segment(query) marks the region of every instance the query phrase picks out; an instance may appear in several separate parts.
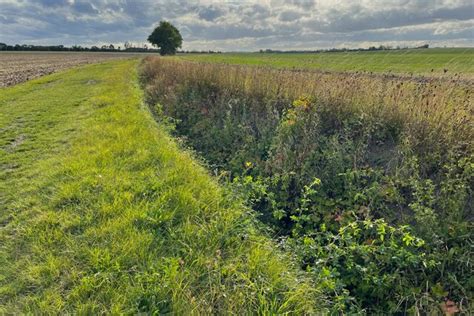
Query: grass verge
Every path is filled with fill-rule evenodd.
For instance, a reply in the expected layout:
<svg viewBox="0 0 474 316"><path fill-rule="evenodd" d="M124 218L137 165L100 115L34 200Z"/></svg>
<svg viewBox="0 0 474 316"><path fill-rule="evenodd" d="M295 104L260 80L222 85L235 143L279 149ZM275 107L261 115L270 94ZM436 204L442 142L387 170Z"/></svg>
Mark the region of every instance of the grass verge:
<svg viewBox="0 0 474 316"><path fill-rule="evenodd" d="M0 313L126 313L151 312L184 314L213 313L312 313L319 293L295 272L286 257L275 251L270 241L258 232L252 216L241 203L220 187L190 155L179 148L162 126L157 125L141 101L141 93L136 84L136 59L93 65L56 74L3 90L0 96L0 256Z"/></svg>

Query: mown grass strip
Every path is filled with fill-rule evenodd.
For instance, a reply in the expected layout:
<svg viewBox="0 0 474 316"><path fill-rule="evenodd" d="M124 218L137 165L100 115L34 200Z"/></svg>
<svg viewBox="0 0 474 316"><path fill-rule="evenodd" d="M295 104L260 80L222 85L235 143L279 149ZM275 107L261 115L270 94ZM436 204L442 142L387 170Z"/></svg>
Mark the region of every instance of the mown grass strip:
<svg viewBox="0 0 474 316"><path fill-rule="evenodd" d="M200 313L216 313L283 312L311 313L318 297L314 289L296 275L288 260L274 249L272 244L256 230L254 222L241 203L225 192L190 155L179 148L162 127L158 126L141 102L141 91L136 85L136 59L93 65L50 76L0 91L0 309L0 313L38 312L43 313L103 313L170 312L179 314Z"/></svg>

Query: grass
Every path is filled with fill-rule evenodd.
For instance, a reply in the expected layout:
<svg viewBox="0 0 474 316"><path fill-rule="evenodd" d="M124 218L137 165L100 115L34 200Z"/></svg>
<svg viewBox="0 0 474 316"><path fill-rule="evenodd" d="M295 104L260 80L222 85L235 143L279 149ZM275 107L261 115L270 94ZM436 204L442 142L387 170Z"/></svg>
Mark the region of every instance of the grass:
<svg viewBox="0 0 474 316"><path fill-rule="evenodd" d="M189 55L180 55L181 59L205 62L260 66L267 66L275 68L286 68L311 69L329 71L347 71L351 72L362 71L380 73L392 72L398 74L415 74L440 76L445 74L444 69L448 70L447 75L458 73L467 76L472 76L474 72L474 48L437 48L436 49L387 51L363 52L344 52L304 53L282 53L278 54L260 53L201 54Z"/></svg>
<svg viewBox="0 0 474 316"><path fill-rule="evenodd" d="M462 313L472 309L473 286L472 279L472 180L474 130L472 123L472 87L467 80L448 80L444 78L422 78L289 70L185 61L174 58L147 58L140 72L148 103L155 111L157 119L167 121L174 125L173 132L204 157L209 165L221 179L243 195L258 214L260 220L283 237L285 247L297 258L301 267L327 295L333 314L442 314L441 307L451 302ZM390 242L385 236L388 231Z"/></svg>
<svg viewBox="0 0 474 316"><path fill-rule="evenodd" d="M468 145L473 133L470 123L472 115L471 88L470 84L462 81L437 78L428 79L373 76L364 74L324 73L305 71L297 71L251 67L243 65L225 65L217 63L197 63L174 59L149 57L143 71L144 76L152 79L147 92L152 99L168 94L167 86L173 87L191 83L205 87L209 82L213 88L265 98L280 100L295 100L303 96L312 96L333 111L344 113L352 111L395 124L403 122L407 129L406 133L413 136L420 145L432 141L434 148L447 147L459 141L465 141Z"/></svg>
<svg viewBox="0 0 474 316"><path fill-rule="evenodd" d="M274 249L274 245L259 233L251 213L226 191L186 152L171 139L163 126L157 124L141 101L142 96L136 82L137 60L126 60L88 66L49 76L0 91L0 266L0 313L12 314L25 313L126 313L151 312L185 314L216 313L312 313L314 304L322 304L314 287L295 272L288 258Z"/></svg>

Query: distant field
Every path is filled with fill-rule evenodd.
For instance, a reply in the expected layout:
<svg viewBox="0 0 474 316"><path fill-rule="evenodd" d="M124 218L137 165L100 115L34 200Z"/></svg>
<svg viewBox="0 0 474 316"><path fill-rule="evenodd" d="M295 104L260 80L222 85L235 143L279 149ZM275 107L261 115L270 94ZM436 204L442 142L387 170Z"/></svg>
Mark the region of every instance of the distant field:
<svg viewBox="0 0 474 316"><path fill-rule="evenodd" d="M80 65L94 63L114 59L125 59L138 56L143 56L143 54L132 53L82 52L0 52L0 87L10 86L61 70Z"/></svg>
<svg viewBox="0 0 474 316"><path fill-rule="evenodd" d="M469 77L474 74L474 48L441 48L437 49L386 51L367 52L307 53L239 53L225 54L183 55L182 59L198 61L275 67L282 68L314 69L332 71L362 71L382 73L387 72L402 74L445 75L445 68L448 75L459 73Z"/></svg>

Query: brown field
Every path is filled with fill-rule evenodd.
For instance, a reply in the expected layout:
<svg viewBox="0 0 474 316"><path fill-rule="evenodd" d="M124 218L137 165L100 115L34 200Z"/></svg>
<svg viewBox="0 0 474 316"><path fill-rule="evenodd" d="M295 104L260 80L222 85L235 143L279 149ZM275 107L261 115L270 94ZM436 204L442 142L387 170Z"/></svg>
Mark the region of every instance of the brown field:
<svg viewBox="0 0 474 316"><path fill-rule="evenodd" d="M4 87L13 85L61 70L67 69L75 66L105 61L113 59L125 59L145 55L142 53L121 53L91 52L0 52L0 87Z"/></svg>

